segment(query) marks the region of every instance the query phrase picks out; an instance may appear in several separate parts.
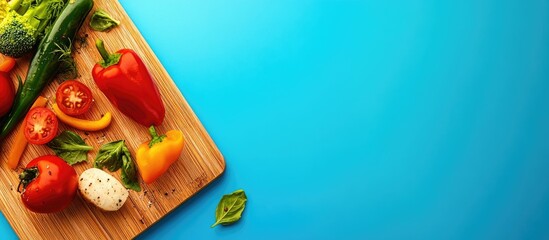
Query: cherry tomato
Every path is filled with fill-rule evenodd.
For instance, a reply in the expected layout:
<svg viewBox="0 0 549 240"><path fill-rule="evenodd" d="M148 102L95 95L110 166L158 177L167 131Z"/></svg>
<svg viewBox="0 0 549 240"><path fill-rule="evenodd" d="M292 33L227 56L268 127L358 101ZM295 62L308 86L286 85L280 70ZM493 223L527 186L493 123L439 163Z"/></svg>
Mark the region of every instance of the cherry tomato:
<svg viewBox="0 0 549 240"><path fill-rule="evenodd" d="M19 177L21 181L18 187L18 192L23 184L23 190L21 193L21 198L24 205L31 211L39 213L51 213L61 211L70 205L75 196L78 185L78 177L76 171L62 159L54 155L40 156L28 163Z"/></svg>
<svg viewBox="0 0 549 240"><path fill-rule="evenodd" d="M8 113L12 106L15 95L14 87L12 82L8 74L4 72L0 72L0 117L1 117Z"/></svg>
<svg viewBox="0 0 549 240"><path fill-rule="evenodd" d="M88 87L81 83L75 80L66 81L59 86L56 93L56 102L59 107L61 111L68 115L75 116L83 114L87 112L91 106L93 99L92 93Z"/></svg>
<svg viewBox="0 0 549 240"><path fill-rule="evenodd" d="M50 142L57 135L58 127L58 120L54 113L50 110L46 108L42 107L37 107L30 110L25 119L24 126L25 124L24 134L29 143L41 145Z"/></svg>

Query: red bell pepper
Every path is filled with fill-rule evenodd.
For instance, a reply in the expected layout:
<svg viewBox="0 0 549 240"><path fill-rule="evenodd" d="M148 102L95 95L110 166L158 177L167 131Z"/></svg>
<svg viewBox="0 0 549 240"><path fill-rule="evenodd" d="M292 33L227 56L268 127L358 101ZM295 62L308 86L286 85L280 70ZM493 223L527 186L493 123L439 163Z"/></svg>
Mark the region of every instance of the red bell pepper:
<svg viewBox="0 0 549 240"><path fill-rule="evenodd" d="M126 49L122 49L112 54L108 53L105 48L102 40L96 40L96 46L103 59L94 66L92 71L92 75L96 84L114 106L115 106L124 114L140 124L149 127L153 125L157 126L161 124L165 116L165 108L157 88L150 73L141 59L134 50Z"/></svg>

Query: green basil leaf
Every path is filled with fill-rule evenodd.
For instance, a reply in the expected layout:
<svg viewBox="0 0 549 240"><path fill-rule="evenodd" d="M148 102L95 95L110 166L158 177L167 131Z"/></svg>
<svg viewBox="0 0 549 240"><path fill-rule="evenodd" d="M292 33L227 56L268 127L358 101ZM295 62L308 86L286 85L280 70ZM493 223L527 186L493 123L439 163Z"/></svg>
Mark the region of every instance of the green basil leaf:
<svg viewBox="0 0 549 240"><path fill-rule="evenodd" d="M240 219L243 211L244 211L245 205L247 200L247 196L243 190L238 190L230 194L224 195L221 199L217 207L216 212L216 222L211 226L212 228L219 224L226 225L232 224Z"/></svg>
<svg viewBox="0 0 549 240"><path fill-rule="evenodd" d="M87 145L81 137L77 134L71 131L63 131L62 133L47 144L47 146L53 150L55 154L64 160L69 164L72 165L80 162L87 161L87 152L93 149L91 146Z"/></svg>
<svg viewBox="0 0 549 240"><path fill-rule="evenodd" d="M131 157L129 150L126 147L122 156L122 160L123 166L121 172L121 179L123 184L126 188L131 189L138 192L141 191L137 178L137 174L136 173L137 171Z"/></svg>
<svg viewBox="0 0 549 240"><path fill-rule="evenodd" d="M90 20L90 26L93 30L98 31L107 31L119 25L120 21L116 20L106 12L102 10L98 10L93 13L93 14Z"/></svg>
<svg viewBox="0 0 549 240"><path fill-rule="evenodd" d="M119 141L117 141L105 144L100 148L94 163L94 167L102 169L106 167L109 171L113 172L116 171L122 167L122 162L119 160L123 149L125 146L123 139Z"/></svg>
<svg viewBox="0 0 549 240"><path fill-rule="evenodd" d="M102 145L97 155L94 163L94 167L102 169L103 168L107 168L109 171L114 172L121 168L121 179L124 186L128 189L136 191L141 191L137 177L137 170L131 157L130 151L125 144L125 140L121 140L113 142Z"/></svg>

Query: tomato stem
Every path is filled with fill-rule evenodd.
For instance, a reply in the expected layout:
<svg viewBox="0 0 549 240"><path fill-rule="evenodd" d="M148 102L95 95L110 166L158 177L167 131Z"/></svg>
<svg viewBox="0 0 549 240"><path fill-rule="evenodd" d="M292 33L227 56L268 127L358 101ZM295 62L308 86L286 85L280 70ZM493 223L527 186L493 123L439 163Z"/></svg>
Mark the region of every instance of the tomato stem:
<svg viewBox="0 0 549 240"><path fill-rule="evenodd" d="M17 186L17 190L19 193L21 192L20 188L22 184L24 188L39 175L39 172L37 167L32 167L30 168L24 169L22 173L20 173L19 177L20 181L18 187Z"/></svg>

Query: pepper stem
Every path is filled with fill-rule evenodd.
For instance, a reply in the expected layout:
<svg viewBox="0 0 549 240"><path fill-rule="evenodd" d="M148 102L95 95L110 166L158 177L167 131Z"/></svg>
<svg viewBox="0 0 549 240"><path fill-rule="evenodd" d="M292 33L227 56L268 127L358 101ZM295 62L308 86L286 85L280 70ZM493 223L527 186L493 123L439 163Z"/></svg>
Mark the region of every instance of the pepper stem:
<svg viewBox="0 0 549 240"><path fill-rule="evenodd" d="M152 138L152 140L148 143L150 149L153 145L154 145L163 141L164 138L166 138L166 135L158 135L154 126L152 126L149 128L149 132Z"/></svg>
<svg viewBox="0 0 549 240"><path fill-rule="evenodd" d="M103 40L97 38L96 43L96 47L100 54L102 58L102 60L98 63L104 68L106 68L112 65L114 65L118 63L122 54L118 53L116 53L110 54L105 48Z"/></svg>
<svg viewBox="0 0 549 240"><path fill-rule="evenodd" d="M149 132L153 139L157 137L158 137L158 135L154 126L152 126L149 128Z"/></svg>
<svg viewBox="0 0 549 240"><path fill-rule="evenodd" d="M104 61L108 61L110 55L106 49L105 48L104 43L101 39L97 39L96 42L96 46L98 50Z"/></svg>

